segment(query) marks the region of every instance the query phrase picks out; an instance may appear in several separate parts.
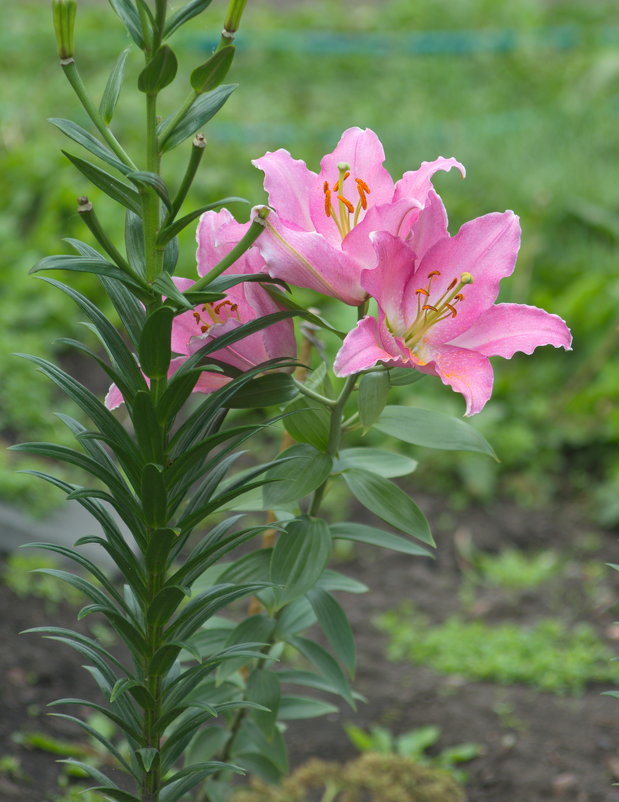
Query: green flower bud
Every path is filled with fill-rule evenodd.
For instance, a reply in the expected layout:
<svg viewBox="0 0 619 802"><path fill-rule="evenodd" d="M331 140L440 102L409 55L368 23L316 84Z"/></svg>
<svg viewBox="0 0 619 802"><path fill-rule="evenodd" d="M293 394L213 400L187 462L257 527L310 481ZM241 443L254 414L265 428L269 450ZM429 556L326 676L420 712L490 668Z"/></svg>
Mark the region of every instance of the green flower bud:
<svg viewBox="0 0 619 802"><path fill-rule="evenodd" d="M74 34L75 18L77 7L77 0L52 0L53 19L56 35L59 56L62 61L67 61L73 59L74 53Z"/></svg>
<svg viewBox="0 0 619 802"><path fill-rule="evenodd" d="M233 39L236 32L240 26L240 22L247 0L230 0L226 18L224 23L223 34L226 38Z"/></svg>

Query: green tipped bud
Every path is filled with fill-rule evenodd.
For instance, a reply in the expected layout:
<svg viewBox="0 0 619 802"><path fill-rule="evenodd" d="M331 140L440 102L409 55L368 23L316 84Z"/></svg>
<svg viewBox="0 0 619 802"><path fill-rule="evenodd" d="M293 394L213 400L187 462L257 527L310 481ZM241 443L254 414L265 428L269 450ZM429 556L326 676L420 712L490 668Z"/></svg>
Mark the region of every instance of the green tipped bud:
<svg viewBox="0 0 619 802"><path fill-rule="evenodd" d="M58 53L61 61L68 61L73 59L74 55L74 35L75 19L77 7L77 0L52 0L52 5L53 19L58 49Z"/></svg>
<svg viewBox="0 0 619 802"><path fill-rule="evenodd" d="M229 39L233 39L236 32L240 26L240 22L247 0L230 0L226 17L223 29L223 36Z"/></svg>
<svg viewBox="0 0 619 802"><path fill-rule="evenodd" d="M460 281L462 285L470 284L474 282L473 275L468 272L463 272L460 277Z"/></svg>

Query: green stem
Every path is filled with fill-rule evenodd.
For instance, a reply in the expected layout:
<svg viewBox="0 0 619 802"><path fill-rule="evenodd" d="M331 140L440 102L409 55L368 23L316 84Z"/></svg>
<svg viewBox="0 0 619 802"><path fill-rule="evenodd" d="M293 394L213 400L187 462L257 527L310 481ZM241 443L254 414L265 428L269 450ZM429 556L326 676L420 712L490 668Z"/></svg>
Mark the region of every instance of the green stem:
<svg viewBox="0 0 619 802"><path fill-rule="evenodd" d="M102 226L94 210L92 203L85 197L78 198L78 213L85 223L97 241L103 248L108 255L120 269L132 276L138 282L143 283L141 278L131 267L127 261L107 235Z"/></svg>
<svg viewBox="0 0 619 802"><path fill-rule="evenodd" d="M335 407L337 403L337 400L325 396L313 390L303 383L299 381L292 375L292 380L297 388L302 394L319 402L324 405L331 407Z"/></svg>
<svg viewBox="0 0 619 802"><path fill-rule="evenodd" d="M84 109L111 149L122 162L133 171L137 170L136 166L117 140L114 135L105 123L99 112L92 103L89 97L78 71L75 60L71 59L61 63L62 68L68 80Z"/></svg>
<svg viewBox="0 0 619 802"><path fill-rule="evenodd" d="M143 187L140 192L142 200L143 212L144 236L146 276L148 282L152 283L161 270L163 251L157 245L157 238L160 221L160 200L156 192L151 187ZM146 110L147 114L146 129L146 170L158 175L160 170L160 160L157 137L157 94L146 94Z"/></svg>
<svg viewBox="0 0 619 802"><path fill-rule="evenodd" d="M331 417L330 424L329 437L327 449L328 454L333 457L337 455L339 451L342 431L342 421L344 409L347 401L354 388L358 374L353 374L346 378L344 385L335 403L330 409ZM309 514L313 516L317 515L329 481L327 478L315 491L309 509Z"/></svg>
<svg viewBox="0 0 619 802"><path fill-rule="evenodd" d="M235 262L250 248L264 229L264 221L269 212L267 206L262 208L244 236L234 248L216 265L205 275L196 281L189 289L190 292L194 293L203 289Z"/></svg>

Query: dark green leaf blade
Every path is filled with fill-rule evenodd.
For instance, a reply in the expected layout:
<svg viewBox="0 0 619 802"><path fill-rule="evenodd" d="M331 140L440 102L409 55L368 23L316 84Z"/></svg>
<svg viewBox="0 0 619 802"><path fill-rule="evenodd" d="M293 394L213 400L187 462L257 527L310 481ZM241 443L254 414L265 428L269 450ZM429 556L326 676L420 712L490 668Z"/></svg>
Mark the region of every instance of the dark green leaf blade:
<svg viewBox="0 0 619 802"><path fill-rule="evenodd" d="M121 52L109 76L100 102L99 111L107 126L111 122L123 83L127 56L129 52L129 47Z"/></svg>
<svg viewBox="0 0 619 802"><path fill-rule="evenodd" d="M172 129L163 134L160 147L162 152L168 151L175 147L183 141L194 134L214 116L225 103L237 86L236 84L224 84L209 92L198 96L185 116L175 124Z"/></svg>

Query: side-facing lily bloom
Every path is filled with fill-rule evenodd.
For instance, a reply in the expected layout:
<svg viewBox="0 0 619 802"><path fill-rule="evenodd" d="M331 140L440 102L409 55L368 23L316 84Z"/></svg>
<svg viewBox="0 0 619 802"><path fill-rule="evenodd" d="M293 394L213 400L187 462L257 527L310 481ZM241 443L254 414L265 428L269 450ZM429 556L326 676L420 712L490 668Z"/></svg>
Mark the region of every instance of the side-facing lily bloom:
<svg viewBox="0 0 619 802"><path fill-rule="evenodd" d="M478 414L492 395L493 371L488 356L511 358L518 351L529 354L539 345L549 345L571 349L571 333L561 318L536 307L510 303L495 304L500 280L513 272L520 241L519 219L511 212L489 214L466 223L452 238L446 232L446 217L438 196L434 196L420 220L420 225L409 244L385 232L376 232L372 237L378 265L362 274L361 285L378 303L378 318L365 316L346 337L334 363L335 374L344 376L366 370L378 364L396 367L409 367L436 376L466 398L466 415Z"/></svg>
<svg viewBox="0 0 619 802"><path fill-rule="evenodd" d="M407 238L432 188L431 179L435 172L456 167L465 175L464 167L453 158L439 158L431 162L423 162L418 170L407 172L396 184L383 166L385 154L377 135L369 129L351 128L344 132L335 150L322 159L319 174L312 172L303 161L293 159L288 150L278 149L252 162L265 173L264 185L274 212L267 220L266 230L257 243L270 274L297 286L310 288L353 305L360 305L368 295L360 282L361 271L375 266L375 254L370 238L370 232L381 230L403 239Z"/></svg>
<svg viewBox="0 0 619 802"><path fill-rule="evenodd" d="M169 375L173 374L190 356L210 341L244 324L281 310L276 301L257 282L242 282L228 289L225 298L215 303L205 304L177 316L173 321L171 339L172 351L179 355L171 361ZM271 325L211 354L214 359L243 371L272 359L293 357L297 354L292 320L284 320ZM216 212L206 212L200 219L197 231L197 269L200 276L204 275L232 250L246 232L250 223L239 224L226 209ZM265 272L265 264L256 248L251 248L224 273L238 275ZM210 393L229 382L230 378L221 373L204 371L200 376L193 392ZM112 385L105 401L107 407L113 409L123 403L122 395L116 386ZM177 287L184 292L194 284L193 280L177 277L173 279Z"/></svg>

